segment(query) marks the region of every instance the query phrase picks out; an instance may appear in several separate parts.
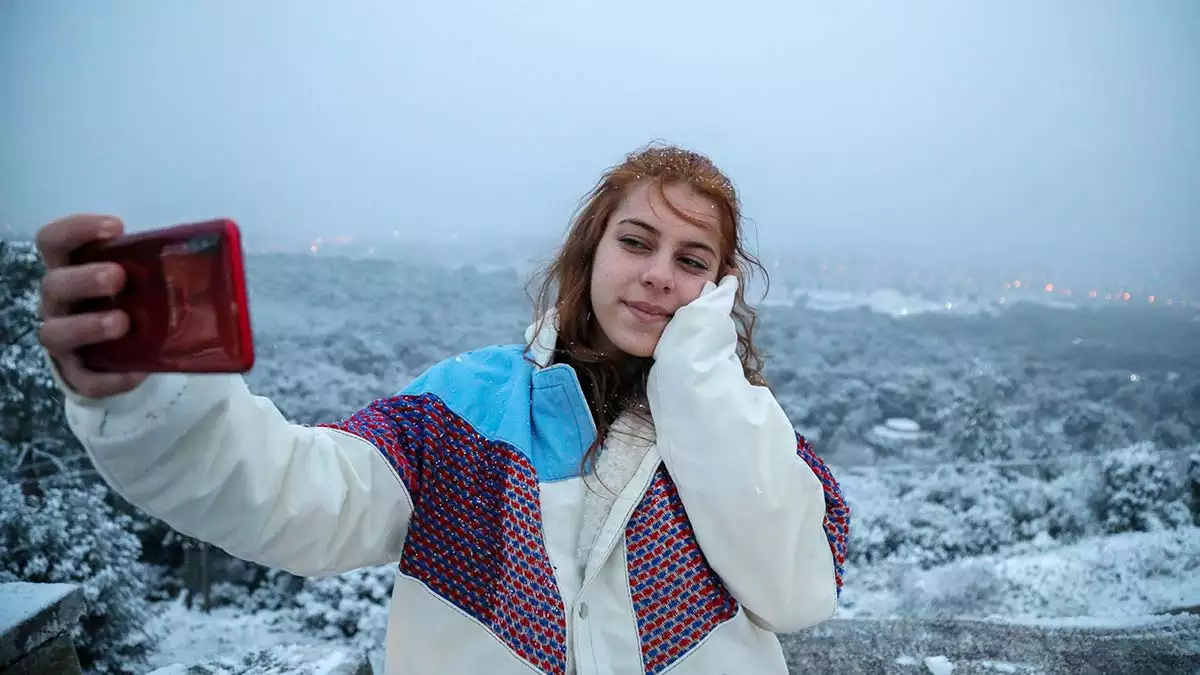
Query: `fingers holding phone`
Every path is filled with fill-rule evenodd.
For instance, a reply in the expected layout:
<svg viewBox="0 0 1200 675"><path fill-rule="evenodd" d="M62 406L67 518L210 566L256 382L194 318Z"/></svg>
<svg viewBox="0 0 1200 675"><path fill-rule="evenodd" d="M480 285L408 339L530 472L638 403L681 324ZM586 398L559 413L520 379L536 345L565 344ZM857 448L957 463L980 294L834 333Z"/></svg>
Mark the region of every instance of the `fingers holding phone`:
<svg viewBox="0 0 1200 675"><path fill-rule="evenodd" d="M43 322L38 331L38 338L58 367L61 378L77 393L88 398L103 398L132 390L147 377L141 373L97 373L87 369L75 351L81 347L119 339L129 330L129 317L121 310L74 312L72 308L80 301L116 295L125 284L125 272L119 263L105 262L71 265L70 254L85 244L123 234L123 225L118 218L95 215L73 215L42 226L36 237L37 248L47 268L40 290L40 306Z"/></svg>

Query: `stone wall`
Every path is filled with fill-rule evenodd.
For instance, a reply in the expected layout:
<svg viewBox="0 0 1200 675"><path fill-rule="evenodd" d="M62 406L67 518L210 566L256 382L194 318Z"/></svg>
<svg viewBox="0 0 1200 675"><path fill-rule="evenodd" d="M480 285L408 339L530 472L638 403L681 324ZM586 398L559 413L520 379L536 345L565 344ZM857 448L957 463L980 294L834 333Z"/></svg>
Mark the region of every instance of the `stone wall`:
<svg viewBox="0 0 1200 675"><path fill-rule="evenodd" d="M1186 615L1154 617L1125 627L1007 623L998 621L898 619L834 619L804 632L781 637L792 673L818 675L886 675L1004 673L1066 675L1200 673L1200 616Z"/></svg>

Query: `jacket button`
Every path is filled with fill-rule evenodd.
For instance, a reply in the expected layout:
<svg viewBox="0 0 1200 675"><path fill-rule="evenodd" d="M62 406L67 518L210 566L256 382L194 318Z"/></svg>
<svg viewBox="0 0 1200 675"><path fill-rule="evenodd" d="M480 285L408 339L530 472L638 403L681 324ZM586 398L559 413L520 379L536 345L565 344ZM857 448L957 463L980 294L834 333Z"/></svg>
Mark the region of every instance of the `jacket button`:
<svg viewBox="0 0 1200 675"><path fill-rule="evenodd" d="M579 604L578 611L578 616L582 619L587 619L588 613L588 606L585 602Z"/></svg>

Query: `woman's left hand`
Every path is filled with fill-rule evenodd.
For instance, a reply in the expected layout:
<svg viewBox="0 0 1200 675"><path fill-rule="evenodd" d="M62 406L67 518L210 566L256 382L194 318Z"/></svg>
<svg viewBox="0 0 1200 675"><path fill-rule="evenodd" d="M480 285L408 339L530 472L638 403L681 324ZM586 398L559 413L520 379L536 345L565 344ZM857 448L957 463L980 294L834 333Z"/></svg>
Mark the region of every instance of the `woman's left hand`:
<svg viewBox="0 0 1200 675"><path fill-rule="evenodd" d="M709 357L718 353L727 353L736 359L737 333L732 314L740 282L738 275L728 274L717 284L706 282L698 297L691 302L679 308L664 329L654 352L655 361L677 358L690 359Z"/></svg>

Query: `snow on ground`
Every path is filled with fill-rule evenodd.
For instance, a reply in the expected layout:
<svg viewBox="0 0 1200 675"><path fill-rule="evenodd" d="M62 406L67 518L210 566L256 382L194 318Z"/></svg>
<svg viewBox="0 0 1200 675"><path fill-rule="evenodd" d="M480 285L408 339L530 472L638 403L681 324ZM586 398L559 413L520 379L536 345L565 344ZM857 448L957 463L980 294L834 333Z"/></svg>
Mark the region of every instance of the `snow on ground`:
<svg viewBox="0 0 1200 675"><path fill-rule="evenodd" d="M220 607L205 613L197 609L189 609L179 600L157 603L155 617L147 627L148 631L159 636L161 640L150 657L146 673L165 668L156 675L170 673L169 666L180 665L184 666L220 659L235 659L249 652L278 648L282 645L303 645L333 649L349 647L348 643L323 640L279 612L267 610L248 612L232 607ZM382 673L382 644L378 652L371 655L375 672Z"/></svg>
<svg viewBox="0 0 1200 675"><path fill-rule="evenodd" d="M1083 616L1114 619L1200 604L1200 528L1193 527L1149 533L1122 534L1068 547L1062 551L1038 554L997 561L999 574L1013 584L1019 583L1029 589L1023 603L1009 602L999 611L1017 619L1041 617Z"/></svg>
<svg viewBox="0 0 1200 675"><path fill-rule="evenodd" d="M1027 545L1005 554L971 558L926 570L884 565L862 570L849 569L839 616L944 616L988 618L1020 622L1089 625L1127 625L1168 609L1200 605L1200 528L1192 527L1173 530L1095 537L1061 547L1050 541Z"/></svg>
<svg viewBox="0 0 1200 675"><path fill-rule="evenodd" d="M357 658L344 651L328 651L315 646L287 644L273 646L247 656L235 655L212 660L204 663L206 675L277 675L284 672L293 675L335 675L361 664ZM153 671L150 675L190 675L194 672L189 665L177 664Z"/></svg>
<svg viewBox="0 0 1200 675"><path fill-rule="evenodd" d="M232 607L215 608L208 613L186 607L181 600L157 603L155 616L148 626L149 631L160 636L160 641L151 661L151 669L179 663L190 664L264 648L283 643L316 644L321 641L309 636L276 612L268 611L248 613Z"/></svg>

